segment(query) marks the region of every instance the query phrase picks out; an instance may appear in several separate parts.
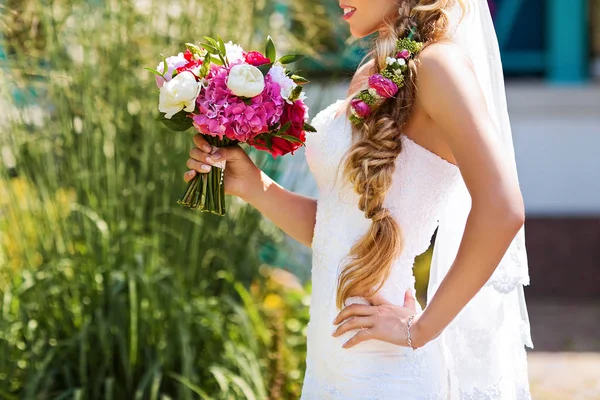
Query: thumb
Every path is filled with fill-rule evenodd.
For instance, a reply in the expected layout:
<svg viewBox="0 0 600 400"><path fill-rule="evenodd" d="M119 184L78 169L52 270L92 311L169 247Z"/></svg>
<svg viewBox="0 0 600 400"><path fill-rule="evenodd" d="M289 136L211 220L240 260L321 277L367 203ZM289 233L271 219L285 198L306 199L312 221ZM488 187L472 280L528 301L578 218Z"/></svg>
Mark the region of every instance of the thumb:
<svg viewBox="0 0 600 400"><path fill-rule="evenodd" d="M416 310L416 300L411 290L407 289L404 296L404 307L409 309Z"/></svg>

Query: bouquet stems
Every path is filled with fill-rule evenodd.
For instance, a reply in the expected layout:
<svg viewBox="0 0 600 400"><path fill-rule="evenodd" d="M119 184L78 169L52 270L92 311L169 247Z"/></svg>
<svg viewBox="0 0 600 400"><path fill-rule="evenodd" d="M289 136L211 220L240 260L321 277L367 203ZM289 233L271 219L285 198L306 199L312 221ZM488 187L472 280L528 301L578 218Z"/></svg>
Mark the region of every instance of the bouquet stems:
<svg viewBox="0 0 600 400"><path fill-rule="evenodd" d="M189 182L184 194L178 201L178 203L192 209L210 213L222 216L226 215L226 207L224 185L224 169L216 167L212 167L208 173L197 173L195 177ZM225 138L221 139L210 136L204 136L210 145L220 148L232 144L232 140Z"/></svg>

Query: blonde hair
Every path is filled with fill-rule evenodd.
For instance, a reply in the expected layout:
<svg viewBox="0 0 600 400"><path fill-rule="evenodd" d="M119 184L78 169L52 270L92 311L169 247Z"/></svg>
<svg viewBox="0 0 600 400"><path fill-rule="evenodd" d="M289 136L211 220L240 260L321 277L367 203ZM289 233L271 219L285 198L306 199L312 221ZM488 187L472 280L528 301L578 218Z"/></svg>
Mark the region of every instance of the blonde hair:
<svg viewBox="0 0 600 400"><path fill-rule="evenodd" d="M387 209L383 206L385 196L391 185L397 157L402 152L401 133L413 110L416 93L417 63L411 59L408 64L408 69L404 85L395 98L389 100L373 111L360 126L355 127L354 134L357 138L346 155L344 173L353 185L355 192L360 196L358 207L372 223L368 232L354 244L349 253L350 261L342 270L339 277L336 304L341 309L346 299L352 296L370 297L380 289L390 275L392 265L403 249L403 241L401 228ZM415 32L414 39L423 43L425 47L445 37L449 22L448 10L459 2L464 12L465 8L464 0L400 0L398 20L387 23L387 28L380 32L369 55L375 61L371 74L377 73L386 67L386 58L396 53L396 40L406 36L412 27Z"/></svg>

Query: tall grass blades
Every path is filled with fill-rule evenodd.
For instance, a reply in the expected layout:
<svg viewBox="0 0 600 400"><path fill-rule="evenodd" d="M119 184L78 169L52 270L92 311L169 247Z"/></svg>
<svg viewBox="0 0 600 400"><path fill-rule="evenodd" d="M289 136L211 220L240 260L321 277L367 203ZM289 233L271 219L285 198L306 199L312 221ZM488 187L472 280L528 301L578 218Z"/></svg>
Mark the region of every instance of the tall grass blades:
<svg viewBox="0 0 600 400"><path fill-rule="evenodd" d="M230 198L227 218L196 214L175 203L184 186L182 177L192 137L172 134L158 124L153 76L141 68L159 61L161 52L172 53L185 42L216 33L247 46L263 41L278 4L268 1L234 0L175 0L167 2L148 0L9 0L0 5L0 146L3 161L0 171L0 399L204 399L291 398L298 395L302 369L302 335L296 329L295 342L299 353L285 356L293 375L273 367L273 317L244 290L256 279L262 245L282 239L252 208ZM305 314L305 304L291 297L292 307Z"/></svg>

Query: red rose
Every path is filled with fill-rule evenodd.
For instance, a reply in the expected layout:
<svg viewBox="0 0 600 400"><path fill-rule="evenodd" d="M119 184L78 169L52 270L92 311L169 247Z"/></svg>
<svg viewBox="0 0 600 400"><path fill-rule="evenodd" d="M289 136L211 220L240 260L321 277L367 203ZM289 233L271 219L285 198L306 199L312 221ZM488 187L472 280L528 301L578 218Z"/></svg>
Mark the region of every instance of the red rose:
<svg viewBox="0 0 600 400"><path fill-rule="evenodd" d="M302 141L303 144L306 139L306 133L304 129L305 118L307 113L307 109L305 104L300 100L298 100L292 104L285 104L282 116L280 121L282 126L283 125L291 121L291 125L287 131L283 133L284 135L291 136ZM269 151L273 157L282 156L289 153L295 154L293 153L303 145L301 143L293 142L281 138L273 137L272 142L271 151L266 147L262 139L258 144L256 140L252 144L256 149Z"/></svg>
<svg viewBox="0 0 600 400"><path fill-rule="evenodd" d="M193 72L191 71L203 64L202 60L193 60L193 59L186 64L185 65L178 68L177 69L178 74L184 72L184 71L188 71Z"/></svg>
<svg viewBox="0 0 600 400"><path fill-rule="evenodd" d="M184 54L184 58L189 62L193 61L194 60L194 56L193 53L190 52L190 50L186 50L186 52Z"/></svg>
<svg viewBox="0 0 600 400"><path fill-rule="evenodd" d="M266 64L270 63L271 61L260 53L261 52L254 51L250 51L252 52L248 52L245 56L245 62L256 67Z"/></svg>

